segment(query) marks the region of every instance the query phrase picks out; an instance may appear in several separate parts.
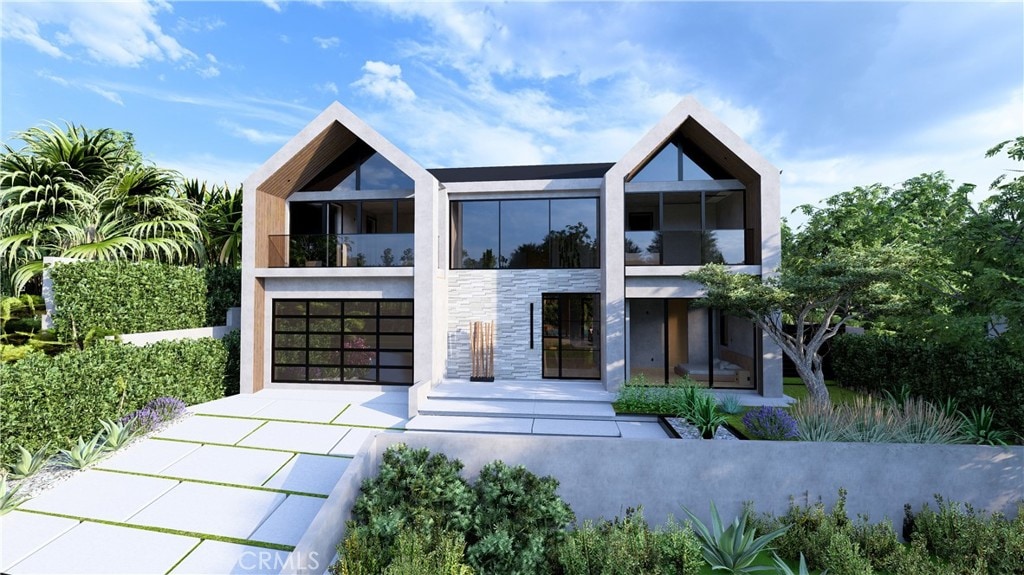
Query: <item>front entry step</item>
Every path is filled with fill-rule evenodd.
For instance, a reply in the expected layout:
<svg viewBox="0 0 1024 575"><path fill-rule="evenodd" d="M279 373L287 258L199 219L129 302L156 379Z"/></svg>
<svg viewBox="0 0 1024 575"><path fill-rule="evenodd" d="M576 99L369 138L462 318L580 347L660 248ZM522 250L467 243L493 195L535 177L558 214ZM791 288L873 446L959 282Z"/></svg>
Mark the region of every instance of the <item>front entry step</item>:
<svg viewBox="0 0 1024 575"><path fill-rule="evenodd" d="M406 431L458 432L471 433L529 435L605 437L622 437L619 427L615 421L607 420L557 419L540 418L534 419L522 417L453 416L441 415L425 415L421 413L406 424Z"/></svg>
<svg viewBox="0 0 1024 575"><path fill-rule="evenodd" d="M515 418L535 418L539 417L560 419L605 420L614 419L615 413L610 403L602 402L544 401L497 399L488 400L478 399L454 399L436 398L431 394L428 399L419 405L419 414L424 415L449 416L481 416Z"/></svg>

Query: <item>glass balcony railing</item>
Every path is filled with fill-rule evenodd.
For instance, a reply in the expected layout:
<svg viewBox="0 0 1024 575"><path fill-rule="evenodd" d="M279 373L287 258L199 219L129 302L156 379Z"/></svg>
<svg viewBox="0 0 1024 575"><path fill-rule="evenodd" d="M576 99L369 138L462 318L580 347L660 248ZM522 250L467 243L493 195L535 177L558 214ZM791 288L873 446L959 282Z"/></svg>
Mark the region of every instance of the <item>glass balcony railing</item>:
<svg viewBox="0 0 1024 575"><path fill-rule="evenodd" d="M683 231L634 231L625 233L625 265L632 266L667 265L684 266L697 266L709 263L717 263L735 265L747 263L746 245L754 230L750 229L731 229L727 230Z"/></svg>
<svg viewBox="0 0 1024 575"><path fill-rule="evenodd" d="M269 267L410 267L414 265L414 234L338 234L316 235L269 235Z"/></svg>

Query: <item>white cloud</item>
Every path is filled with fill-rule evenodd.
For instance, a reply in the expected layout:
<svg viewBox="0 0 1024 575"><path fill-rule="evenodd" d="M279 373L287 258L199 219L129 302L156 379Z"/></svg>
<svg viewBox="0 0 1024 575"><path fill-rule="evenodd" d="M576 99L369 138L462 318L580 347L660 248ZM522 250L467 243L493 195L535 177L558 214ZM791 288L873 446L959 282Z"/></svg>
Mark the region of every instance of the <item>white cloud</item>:
<svg viewBox="0 0 1024 575"><path fill-rule="evenodd" d="M334 82L329 81L322 84L315 84L313 88L322 93L327 93L335 95L339 95L339 90L337 86Z"/></svg>
<svg viewBox="0 0 1024 575"><path fill-rule="evenodd" d="M277 0L262 0L263 4L272 10L279 13L282 11L282 8Z"/></svg>
<svg viewBox="0 0 1024 575"><path fill-rule="evenodd" d="M377 98L394 103L406 103L415 99L415 93L401 77L401 67L396 64L389 64L378 61L368 61L363 65L364 74L360 79L352 83L353 87L357 88Z"/></svg>
<svg viewBox="0 0 1024 575"><path fill-rule="evenodd" d="M178 171L187 179L196 179L212 183L227 183L230 188L237 188L251 174L259 168L260 163L229 159L209 154L189 154L182 156L158 157L152 158L155 164Z"/></svg>
<svg viewBox="0 0 1024 575"><path fill-rule="evenodd" d="M163 2L136 1L132 2L108 2L101 5L81 2L53 3L5 3L3 29L4 36L27 43L42 52L51 56L76 56L81 52L89 59L100 63L125 67L137 67L147 60L180 62L195 59L194 54L179 44L177 40L165 33L157 22L157 14L162 11L171 11L170 5Z"/></svg>
<svg viewBox="0 0 1024 575"><path fill-rule="evenodd" d="M179 18L174 28L176 32L189 32L193 33L202 32L208 32L216 30L225 26L226 24L222 19L215 17L198 17L193 19Z"/></svg>
<svg viewBox="0 0 1024 575"><path fill-rule="evenodd" d="M37 76L46 79L66 88L74 88L83 89L92 92L117 105L124 106L123 100L119 94L112 90L106 89L91 83L87 83L73 82L61 77L52 74L44 70L37 71Z"/></svg>
<svg viewBox="0 0 1024 575"><path fill-rule="evenodd" d="M279 36L279 40L283 43L287 44L291 42L289 36L283 34Z"/></svg>
<svg viewBox="0 0 1024 575"><path fill-rule="evenodd" d="M266 144L282 144L288 141L291 137L290 135L259 130L257 129L244 127L227 120L221 120L217 124L233 136L242 138L252 143L261 145Z"/></svg>
<svg viewBox="0 0 1024 575"><path fill-rule="evenodd" d="M803 223L803 216L790 214L791 210L800 204L816 204L828 196L860 186L875 184L894 185L920 174L943 171L958 184L971 183L977 186L972 199L979 200L989 195L989 184L1009 166L998 160L984 157L985 151L997 143L1021 135L1021 103L1024 99L1024 87L1004 97L1002 101L984 109L968 111L957 117L938 119L931 127L880 144L878 152L824 157L817 157L807 152L803 157L775 159L776 165L782 169L782 214L796 223Z"/></svg>
<svg viewBox="0 0 1024 575"><path fill-rule="evenodd" d="M340 45L340 39L337 37L320 37L318 36L313 38L313 42L320 48L325 50L336 47Z"/></svg>

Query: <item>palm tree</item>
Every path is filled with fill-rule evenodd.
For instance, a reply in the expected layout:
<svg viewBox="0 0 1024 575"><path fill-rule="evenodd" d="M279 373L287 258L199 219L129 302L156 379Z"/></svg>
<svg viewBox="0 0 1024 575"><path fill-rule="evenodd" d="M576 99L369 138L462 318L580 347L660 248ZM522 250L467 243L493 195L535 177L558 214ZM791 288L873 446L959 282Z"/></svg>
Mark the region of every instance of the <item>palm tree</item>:
<svg viewBox="0 0 1024 575"><path fill-rule="evenodd" d="M0 268L13 294L20 293L30 283L38 284L43 257L50 256L86 259L137 261L147 259L174 263L203 259L202 232L196 206L175 193L181 178L177 173L143 163L128 134L107 129L92 131L69 123L64 130L52 124L45 128L32 128L16 135L27 145L18 151L5 144L0 161Z"/></svg>
<svg viewBox="0 0 1024 575"><path fill-rule="evenodd" d="M232 190L228 184L207 186L207 183L192 179L185 182L181 189L182 195L200 207L204 234L205 250L210 264L237 267L241 261L242 225L242 187Z"/></svg>

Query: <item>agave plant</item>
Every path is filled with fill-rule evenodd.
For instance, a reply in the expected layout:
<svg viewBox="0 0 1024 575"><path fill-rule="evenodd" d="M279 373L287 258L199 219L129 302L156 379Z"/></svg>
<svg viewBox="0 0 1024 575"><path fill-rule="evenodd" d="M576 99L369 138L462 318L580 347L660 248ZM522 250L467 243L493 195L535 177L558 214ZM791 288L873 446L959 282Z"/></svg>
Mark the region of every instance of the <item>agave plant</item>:
<svg viewBox="0 0 1024 575"><path fill-rule="evenodd" d="M733 415L741 413L744 409L739 396L733 393L729 393L721 396L718 403L719 410L726 414Z"/></svg>
<svg viewBox="0 0 1024 575"><path fill-rule="evenodd" d="M693 404L688 417L691 423L697 427L701 433L703 438L708 439L713 438L716 431L727 420L726 416L718 411L717 403L713 396L705 393L697 396Z"/></svg>
<svg viewBox="0 0 1024 575"><path fill-rule="evenodd" d="M127 422L107 420L99 420L103 430L102 432L103 436L102 449L106 451L113 451L119 449L125 445L134 437L136 432L133 419Z"/></svg>
<svg viewBox="0 0 1024 575"><path fill-rule="evenodd" d="M710 505L712 517L712 527L710 531L685 505L683 509L693 523L695 533L700 541L702 548L702 555L714 571L720 570L734 574L744 574L771 571L774 567L753 565L759 554L767 549L769 543L786 532L788 525L757 537L755 528L747 524L750 513L749 507L725 529L713 500Z"/></svg>
<svg viewBox="0 0 1024 575"><path fill-rule="evenodd" d="M75 469L81 469L103 458L107 454L104 450L103 437L103 432L98 432L91 440L87 442L80 436L77 440L76 445L69 450L61 450L61 457L64 464Z"/></svg>
<svg viewBox="0 0 1024 575"><path fill-rule="evenodd" d="M776 567L776 575L809 575L809 571L803 554L801 551L799 558L799 567L797 572L795 573L777 554L773 553L773 557ZM821 571L820 575L826 575L828 571L826 568L825 570Z"/></svg>
<svg viewBox="0 0 1024 575"><path fill-rule="evenodd" d="M1007 445L1011 436L1006 432L995 428L994 412L986 406L982 406L978 411L973 409L967 414L962 414L963 422L960 432L962 437L967 443L989 445Z"/></svg>
<svg viewBox="0 0 1024 575"><path fill-rule="evenodd" d="M4 515L17 507L28 498L18 494L21 485L11 488L8 484L6 478L0 479L0 516Z"/></svg>
<svg viewBox="0 0 1024 575"><path fill-rule="evenodd" d="M25 447L18 445L20 456L19 460L12 465L10 476L15 479L23 479L35 474L45 463L49 457L48 453L49 445L48 443L34 453L28 451Z"/></svg>

